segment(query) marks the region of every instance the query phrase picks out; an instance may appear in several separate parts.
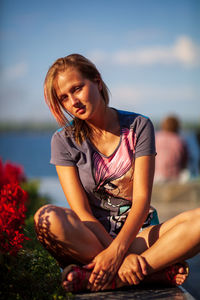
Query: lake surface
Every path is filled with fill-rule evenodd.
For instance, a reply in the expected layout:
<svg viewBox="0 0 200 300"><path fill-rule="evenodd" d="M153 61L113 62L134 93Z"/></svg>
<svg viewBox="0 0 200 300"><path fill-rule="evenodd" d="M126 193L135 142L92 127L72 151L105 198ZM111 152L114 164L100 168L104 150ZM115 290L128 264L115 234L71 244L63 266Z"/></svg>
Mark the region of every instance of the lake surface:
<svg viewBox="0 0 200 300"><path fill-rule="evenodd" d="M55 167L49 163L50 159L50 153L51 151L50 147L52 132L36 133L21 133L17 132L13 133L10 132L6 133L0 133L0 156L3 161L4 162L8 160L14 163L24 165L25 174L30 178L35 177L41 177L56 176Z"/></svg>

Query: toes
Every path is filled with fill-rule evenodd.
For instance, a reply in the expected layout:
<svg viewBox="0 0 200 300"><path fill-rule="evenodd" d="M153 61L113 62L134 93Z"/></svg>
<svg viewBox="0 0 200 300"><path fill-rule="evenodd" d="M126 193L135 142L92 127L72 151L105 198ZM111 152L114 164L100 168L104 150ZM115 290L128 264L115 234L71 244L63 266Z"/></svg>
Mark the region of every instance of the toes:
<svg viewBox="0 0 200 300"><path fill-rule="evenodd" d="M63 281L62 283L63 287L66 287L67 285L67 281Z"/></svg>
<svg viewBox="0 0 200 300"><path fill-rule="evenodd" d="M72 283L68 281L64 281L62 284L63 288L68 292L72 292L73 291L72 287Z"/></svg>
<svg viewBox="0 0 200 300"><path fill-rule="evenodd" d="M184 278L180 278L176 280L176 284L178 285L182 285L184 283L185 279Z"/></svg>
<svg viewBox="0 0 200 300"><path fill-rule="evenodd" d="M185 269L183 267L179 267L177 271L179 272L177 273L184 274L185 273Z"/></svg>
<svg viewBox="0 0 200 300"><path fill-rule="evenodd" d="M73 290L73 285L76 280L77 275L75 271L74 273L73 271L71 272L67 275L66 280L65 279L62 283L63 288L68 292L72 292Z"/></svg>
<svg viewBox="0 0 200 300"><path fill-rule="evenodd" d="M74 267L74 269L70 270L68 274L66 271L67 275L63 274L63 280L62 285L65 290L69 292L80 291L87 289L88 279L90 275L90 272L86 272L85 269L78 267Z"/></svg>
<svg viewBox="0 0 200 300"><path fill-rule="evenodd" d="M174 280L175 280L176 284L179 285L183 284L187 277L185 274L177 274Z"/></svg>
<svg viewBox="0 0 200 300"><path fill-rule="evenodd" d="M77 275L77 273L72 271L73 272L70 272L67 276L67 281L72 281L76 279Z"/></svg>

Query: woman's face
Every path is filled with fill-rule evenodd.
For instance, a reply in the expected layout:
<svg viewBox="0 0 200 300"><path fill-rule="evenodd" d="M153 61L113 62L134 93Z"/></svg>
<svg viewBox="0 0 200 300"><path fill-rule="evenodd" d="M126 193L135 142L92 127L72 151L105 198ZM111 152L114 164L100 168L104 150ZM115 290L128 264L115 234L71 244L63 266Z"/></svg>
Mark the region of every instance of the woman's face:
<svg viewBox="0 0 200 300"><path fill-rule="evenodd" d="M94 118L100 107L104 102L100 93L101 89L101 82L97 80L93 82L86 78L78 71L74 68L69 68L63 72L59 73L55 79L54 83L54 87L58 98L63 107L71 114L75 117L84 120L90 120Z"/></svg>

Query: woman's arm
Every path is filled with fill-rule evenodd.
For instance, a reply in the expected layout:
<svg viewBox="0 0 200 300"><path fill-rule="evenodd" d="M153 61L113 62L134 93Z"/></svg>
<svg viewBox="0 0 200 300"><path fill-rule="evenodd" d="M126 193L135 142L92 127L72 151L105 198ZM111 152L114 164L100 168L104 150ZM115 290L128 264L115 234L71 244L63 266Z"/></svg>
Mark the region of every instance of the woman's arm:
<svg viewBox="0 0 200 300"><path fill-rule="evenodd" d="M87 196L81 183L79 177L76 167L72 166L56 166L56 168L61 185L68 202L71 208L79 217L90 230L94 233L101 243L104 249L108 246L113 240L111 236L107 232L103 226L93 215L88 201Z"/></svg>
<svg viewBox="0 0 200 300"><path fill-rule="evenodd" d="M143 224L148 214L149 210L152 190L153 181L155 165L155 155L147 156L140 157L135 159L135 165L133 185L133 201L131 209L124 225L120 232L110 246L118 248L120 253L126 254L131 244L137 235L139 230Z"/></svg>

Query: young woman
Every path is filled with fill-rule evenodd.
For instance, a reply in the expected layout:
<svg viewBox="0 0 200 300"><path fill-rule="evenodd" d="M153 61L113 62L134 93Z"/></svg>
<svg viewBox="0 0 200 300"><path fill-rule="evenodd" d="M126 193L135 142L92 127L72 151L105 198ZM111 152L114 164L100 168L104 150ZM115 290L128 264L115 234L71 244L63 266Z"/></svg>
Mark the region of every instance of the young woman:
<svg viewBox="0 0 200 300"><path fill-rule="evenodd" d="M71 209L48 205L39 209L35 216L35 224L38 238L46 248L57 260L63 269L63 285L67 291L78 291L86 289L96 291L129 285L133 285L143 282L160 281L171 285L183 283L187 277L188 269L184 261L198 253L200 249L200 209L186 212L159 225L156 211L150 204L156 151L155 146L153 125L148 118L135 113L116 110L108 106L109 97L107 88L94 64L84 57L77 54L73 54L66 57L58 59L50 68L46 76L44 88L46 101L56 119L63 127L55 133L52 139L52 150L51 163L55 165L61 185ZM71 122L66 118L66 113L70 116Z"/></svg>

